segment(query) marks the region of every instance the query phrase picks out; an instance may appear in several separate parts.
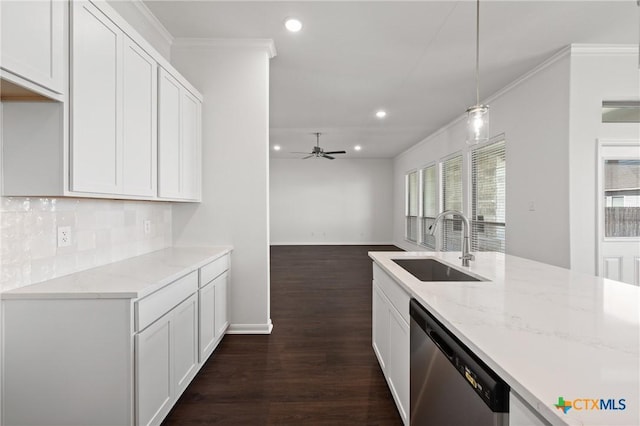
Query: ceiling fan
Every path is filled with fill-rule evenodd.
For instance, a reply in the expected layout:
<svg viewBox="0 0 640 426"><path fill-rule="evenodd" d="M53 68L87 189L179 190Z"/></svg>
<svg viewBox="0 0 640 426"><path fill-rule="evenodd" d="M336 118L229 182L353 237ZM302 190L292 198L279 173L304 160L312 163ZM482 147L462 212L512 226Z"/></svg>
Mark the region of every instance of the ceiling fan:
<svg viewBox="0 0 640 426"><path fill-rule="evenodd" d="M292 152L298 154L309 154L301 159L307 159L313 157L320 158L324 158L332 160L336 158L330 155L341 154L346 154L346 151L335 151L325 152L319 145L319 138L322 133L318 132L312 134L316 134L316 146L314 146L311 153L303 152Z"/></svg>

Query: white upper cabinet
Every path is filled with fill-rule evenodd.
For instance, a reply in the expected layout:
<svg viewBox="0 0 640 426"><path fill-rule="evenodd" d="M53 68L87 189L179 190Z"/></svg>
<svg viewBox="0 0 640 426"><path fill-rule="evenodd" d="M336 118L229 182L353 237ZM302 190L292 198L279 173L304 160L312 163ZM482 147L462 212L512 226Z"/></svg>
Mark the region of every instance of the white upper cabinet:
<svg viewBox="0 0 640 426"><path fill-rule="evenodd" d="M2 95L4 123L1 160L3 179L2 196L60 196L195 202L200 200L201 170L201 112L202 96L145 40L104 1L64 0L0 0L2 67L0 75L5 90L23 84L17 95ZM62 63L62 87L67 93L52 92L60 72L56 68ZM40 75L37 85L34 69L50 70L48 81ZM56 102L39 102L43 95ZM25 98L33 94L39 97Z"/></svg>
<svg viewBox="0 0 640 426"><path fill-rule="evenodd" d="M148 196L152 197L156 195L157 181L157 63L135 43L127 37L125 41L124 54L123 90L123 173L124 195Z"/></svg>
<svg viewBox="0 0 640 426"><path fill-rule="evenodd" d="M181 159L180 110L181 88L177 80L167 73L164 69L160 68L159 77L159 134L158 138L159 146L159 196L165 198L177 198L181 196L182 163Z"/></svg>
<svg viewBox="0 0 640 426"><path fill-rule="evenodd" d="M200 199L201 153L200 131L201 121L201 101L176 79L164 69L160 67L159 78L159 133L158 137L159 145L159 197L165 199L191 200L196 201Z"/></svg>
<svg viewBox="0 0 640 426"><path fill-rule="evenodd" d="M1 68L20 78L56 93L64 94L66 85L65 80L67 73L65 47L67 15L67 2L56 0L1 0L0 5L0 53L0 60Z"/></svg>
<svg viewBox="0 0 640 426"><path fill-rule="evenodd" d="M122 121L123 41L124 35L119 28L89 1L73 2L72 24L71 81L71 191L117 194L122 192Z"/></svg>
<svg viewBox="0 0 640 426"><path fill-rule="evenodd" d="M90 2L76 2L73 7L72 34L72 95L71 108L72 126L71 139L72 191L121 195L154 197L156 193L157 171L157 62L126 35L105 15Z"/></svg>

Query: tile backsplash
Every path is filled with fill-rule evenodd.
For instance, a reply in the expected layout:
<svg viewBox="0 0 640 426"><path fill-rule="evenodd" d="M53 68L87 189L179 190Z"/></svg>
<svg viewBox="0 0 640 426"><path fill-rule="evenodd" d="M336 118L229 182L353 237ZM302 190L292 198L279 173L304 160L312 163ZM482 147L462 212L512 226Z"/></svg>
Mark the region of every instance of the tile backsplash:
<svg viewBox="0 0 640 426"><path fill-rule="evenodd" d="M46 198L0 197L0 291L5 291L97 266L162 249L172 244L171 215L171 203L133 201L63 198ZM67 247L57 247L57 228L61 226L71 226L71 244ZM150 229L145 233L145 221L150 221Z"/></svg>

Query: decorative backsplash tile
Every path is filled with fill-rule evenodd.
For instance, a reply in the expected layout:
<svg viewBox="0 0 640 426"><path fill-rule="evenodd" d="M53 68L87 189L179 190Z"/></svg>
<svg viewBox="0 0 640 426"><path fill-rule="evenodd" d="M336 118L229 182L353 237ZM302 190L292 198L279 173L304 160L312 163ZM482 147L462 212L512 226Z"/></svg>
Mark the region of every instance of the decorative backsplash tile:
<svg viewBox="0 0 640 426"><path fill-rule="evenodd" d="M0 291L5 291L86 269L165 248L172 244L171 215L171 204L158 202L83 199L0 197ZM67 247L57 247L57 230L59 226L71 226L71 245ZM145 220L150 220L150 232L145 234L144 225Z"/></svg>

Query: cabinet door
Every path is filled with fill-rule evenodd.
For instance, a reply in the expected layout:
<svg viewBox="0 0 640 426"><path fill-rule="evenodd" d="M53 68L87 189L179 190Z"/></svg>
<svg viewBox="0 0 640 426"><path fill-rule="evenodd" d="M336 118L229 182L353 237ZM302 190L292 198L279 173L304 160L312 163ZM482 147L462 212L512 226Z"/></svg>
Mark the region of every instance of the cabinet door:
<svg viewBox="0 0 640 426"><path fill-rule="evenodd" d="M121 192L122 163L121 159L122 139L120 131L122 118L121 113L122 50L123 34L106 16L90 3L86 1L72 2L73 11L72 20L72 62L71 142L71 187L73 191L117 194Z"/></svg>
<svg viewBox="0 0 640 426"><path fill-rule="evenodd" d="M123 62L124 66L123 75L123 177L124 195L151 196L156 195L157 170L157 64L151 57L129 38L125 37Z"/></svg>
<svg viewBox="0 0 640 426"><path fill-rule="evenodd" d="M408 423L410 386L410 339L409 326L396 310L392 307L389 307L389 341L388 339L389 348L394 348L388 352L387 372L389 385L394 396L401 416L406 425Z"/></svg>
<svg viewBox="0 0 640 426"><path fill-rule="evenodd" d="M226 272L214 281L215 289L215 334L216 340L219 340L226 331L229 325L227 312L228 297L227 299L228 279L228 274Z"/></svg>
<svg viewBox="0 0 640 426"><path fill-rule="evenodd" d="M213 282L211 282L199 290L199 358L202 364L213 350L216 339L216 329L215 325L216 309L216 290Z"/></svg>
<svg viewBox="0 0 640 426"><path fill-rule="evenodd" d="M198 359L198 318L197 295L194 294L172 310L171 326L172 338L172 348L173 360L172 364L173 372L173 380L175 387L175 398L178 398L194 376L197 371Z"/></svg>
<svg viewBox="0 0 640 426"><path fill-rule="evenodd" d="M182 179L183 183L182 194L182 198L195 200L200 198L200 171L201 167L200 144L200 101L184 88L181 94L181 100L182 150L183 154L182 163Z"/></svg>
<svg viewBox="0 0 640 426"><path fill-rule="evenodd" d="M135 336L136 366L136 425L159 424L170 408L172 397L171 332L170 313Z"/></svg>
<svg viewBox="0 0 640 426"><path fill-rule="evenodd" d="M1 54L0 63L5 70L57 93L64 93L66 72L65 49L65 35L67 3L59 0L39 0L35 1L13 0L2 0L0 4L0 26Z"/></svg>
<svg viewBox="0 0 640 426"><path fill-rule="evenodd" d="M182 171L181 164L182 160L180 116L181 87L177 80L167 73L164 69L160 69L159 76L159 127L158 140L159 172L158 192L159 196L165 198L177 198L181 197L182 179Z"/></svg>
<svg viewBox="0 0 640 426"><path fill-rule="evenodd" d="M373 348L383 371L386 371L389 328L389 314L388 303L382 292L374 282L373 287L373 299L372 314L373 318L372 323L372 342Z"/></svg>

